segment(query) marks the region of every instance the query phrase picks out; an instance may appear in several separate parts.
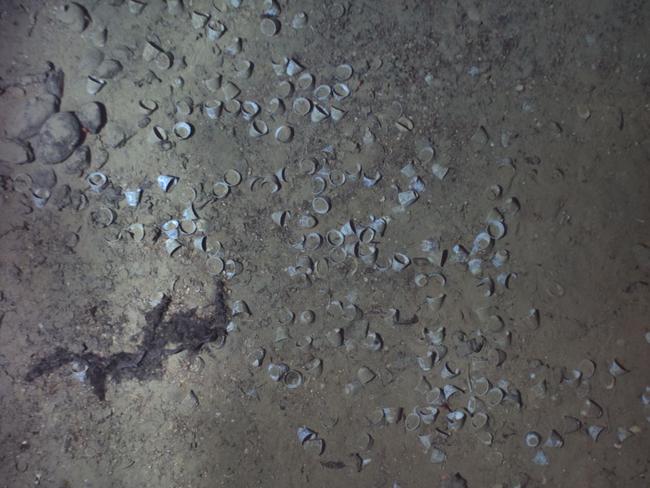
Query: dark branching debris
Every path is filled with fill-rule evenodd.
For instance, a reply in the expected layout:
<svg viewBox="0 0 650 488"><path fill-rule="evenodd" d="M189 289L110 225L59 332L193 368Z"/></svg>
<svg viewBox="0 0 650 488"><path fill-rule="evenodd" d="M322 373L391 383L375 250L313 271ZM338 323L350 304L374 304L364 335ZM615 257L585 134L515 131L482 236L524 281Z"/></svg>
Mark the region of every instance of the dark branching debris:
<svg viewBox="0 0 650 488"><path fill-rule="evenodd" d="M29 370L25 379L30 382L37 378L50 373L67 364L75 363L86 371L86 380L91 384L94 392L101 401L105 399L108 378L116 382L126 379L152 379L161 377L163 369L163 361L169 356L186 350L196 352L205 344L217 341L224 342L226 334L227 315L224 296L223 283L217 282L216 296L214 300L215 312L207 318L201 318L196 315L196 309L176 312L167 319L165 317L171 302L170 297L164 296L160 303L144 315L146 322L143 341L136 352L121 352L106 356L93 352L74 353L64 348L58 347L53 353L42 359ZM166 349L171 344L173 348Z"/></svg>

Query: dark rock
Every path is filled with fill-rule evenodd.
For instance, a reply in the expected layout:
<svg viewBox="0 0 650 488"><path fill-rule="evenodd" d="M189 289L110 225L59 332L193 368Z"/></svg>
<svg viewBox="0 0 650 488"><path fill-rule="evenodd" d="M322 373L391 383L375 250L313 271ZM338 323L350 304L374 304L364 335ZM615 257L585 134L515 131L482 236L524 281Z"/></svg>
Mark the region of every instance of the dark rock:
<svg viewBox="0 0 650 488"><path fill-rule="evenodd" d="M47 164L53 164L61 162L68 158L79 144L81 140L81 128L79 122L73 113L69 112L61 112L51 116L44 124L39 132L38 139L35 145L35 153L38 158Z"/></svg>
<svg viewBox="0 0 650 488"><path fill-rule="evenodd" d="M103 105L97 102L91 102L83 105L76 113L76 115L83 128L89 131L90 133L95 134L99 132L105 121L105 109Z"/></svg>

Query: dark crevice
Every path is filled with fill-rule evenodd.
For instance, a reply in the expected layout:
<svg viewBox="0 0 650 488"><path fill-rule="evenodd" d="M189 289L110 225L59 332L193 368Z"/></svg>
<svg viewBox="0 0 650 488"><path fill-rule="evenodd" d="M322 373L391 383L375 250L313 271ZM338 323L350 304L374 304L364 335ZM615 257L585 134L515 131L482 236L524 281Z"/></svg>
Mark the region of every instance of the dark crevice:
<svg viewBox="0 0 650 488"><path fill-rule="evenodd" d="M120 352L107 356L92 352L74 353L60 346L51 354L42 359L31 367L25 378L30 382L41 376L49 374L67 364L76 363L77 368L85 371L86 380L90 383L94 392L100 400L105 400L108 379L119 382L125 379L135 379L144 380L161 378L163 370L163 361L169 356L184 351L196 352L206 344L217 341L224 342L226 335L227 314L222 282L218 282L214 301L215 311L209 317L203 318L197 316L196 309L177 312L165 319L171 300L168 296L164 296L159 304L145 314L144 340L135 352Z"/></svg>

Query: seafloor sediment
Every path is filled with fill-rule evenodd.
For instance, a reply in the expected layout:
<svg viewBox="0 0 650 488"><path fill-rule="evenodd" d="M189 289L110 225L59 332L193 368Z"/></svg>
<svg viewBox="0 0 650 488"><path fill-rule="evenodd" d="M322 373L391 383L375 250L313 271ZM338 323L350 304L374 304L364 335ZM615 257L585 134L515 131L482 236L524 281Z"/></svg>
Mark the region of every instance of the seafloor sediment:
<svg viewBox="0 0 650 488"><path fill-rule="evenodd" d="M645 487L648 483L650 231L648 2L395 1L187 0L80 0L76 2L7 0L0 5L0 483L8 487L399 487Z"/></svg>

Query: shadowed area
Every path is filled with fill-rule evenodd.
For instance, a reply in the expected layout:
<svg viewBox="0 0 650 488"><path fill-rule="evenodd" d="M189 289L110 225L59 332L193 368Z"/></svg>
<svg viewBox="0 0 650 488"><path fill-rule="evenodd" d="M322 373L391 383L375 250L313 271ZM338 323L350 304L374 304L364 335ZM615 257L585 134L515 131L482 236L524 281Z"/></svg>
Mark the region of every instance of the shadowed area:
<svg viewBox="0 0 650 488"><path fill-rule="evenodd" d="M195 309L176 312L168 318L164 318L171 303L171 298L164 295L159 304L145 314L144 340L136 352L120 352L106 356L95 352L74 353L64 348L58 347L55 352L39 360L28 372L25 379L30 382L40 377L51 373L67 364L76 362L75 368L85 372L85 377L92 386L94 392L100 400L105 400L108 379L119 382L125 379L134 379L145 380L151 378L160 378L163 371L163 362L168 356L183 351L198 352L203 345L219 340L221 347L225 341L227 317L222 283L218 282L214 302L215 310L213 314L205 318L198 317Z"/></svg>

